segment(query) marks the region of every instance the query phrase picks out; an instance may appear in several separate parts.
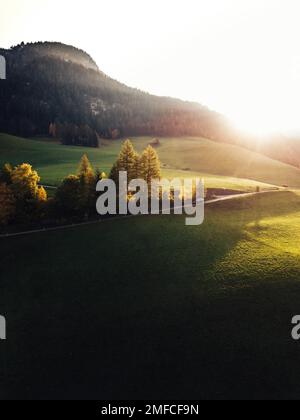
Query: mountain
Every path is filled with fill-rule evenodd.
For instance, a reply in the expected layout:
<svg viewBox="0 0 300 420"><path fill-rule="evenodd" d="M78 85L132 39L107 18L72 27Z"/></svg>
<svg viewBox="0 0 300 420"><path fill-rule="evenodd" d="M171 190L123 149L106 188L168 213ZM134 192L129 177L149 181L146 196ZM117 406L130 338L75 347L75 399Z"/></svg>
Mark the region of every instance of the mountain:
<svg viewBox="0 0 300 420"><path fill-rule="evenodd" d="M214 141L237 144L298 167L300 163L300 144L298 140L281 138L268 142L260 142L233 129L225 117L199 104L179 100L171 98L155 96L139 90L131 88L111 78L102 72L92 58L85 52L74 47L59 43L39 42L27 44L22 43L9 49L0 49L0 54L6 58L7 66L7 80L0 80L0 131L24 137L51 135L68 145L98 146L100 137L111 139L128 136L201 136Z"/></svg>
<svg viewBox="0 0 300 420"><path fill-rule="evenodd" d="M146 135L157 136L171 135L175 136L188 135L196 135L222 141L234 141L232 132L224 117L198 104L181 101L176 99L159 97L126 86L112 79L99 70L96 64L88 54L73 47L57 43L47 43L21 44L8 50L0 49L0 54L5 56L7 63L7 80L0 83L0 130L22 136L47 135L52 122L51 133L63 137L64 142L74 144L84 144L85 132L80 127L96 131L99 136L109 138L121 136Z"/></svg>
<svg viewBox="0 0 300 420"><path fill-rule="evenodd" d="M71 62L82 66L88 69L99 71L98 67L92 58L85 52L74 47L65 45L61 43L53 42L46 42L44 43L39 43L25 44L23 43L15 47L13 47L9 50L0 49L1 54L7 55L10 60L10 56L14 56L18 59L18 64L23 66L28 64L36 58L40 59L44 57L50 57L54 59L58 59L67 62Z"/></svg>

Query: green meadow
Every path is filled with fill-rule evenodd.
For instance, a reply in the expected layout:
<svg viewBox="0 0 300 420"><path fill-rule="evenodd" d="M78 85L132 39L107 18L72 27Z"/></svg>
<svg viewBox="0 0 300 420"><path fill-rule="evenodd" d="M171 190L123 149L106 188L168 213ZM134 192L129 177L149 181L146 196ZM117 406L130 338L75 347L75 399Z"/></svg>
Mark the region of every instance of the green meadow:
<svg viewBox="0 0 300 420"><path fill-rule="evenodd" d="M205 178L206 187L226 188L249 191L253 191L257 186L268 189L270 184L278 186L300 187L300 170L296 168L265 157L236 146L217 143L201 138L167 138L161 140L161 146L157 149L163 166L163 176L172 177L177 176L184 177L197 175ZM71 173L76 172L80 158L86 152L94 166L108 173L119 152L122 141L104 141L99 149L89 149L78 147L68 147L42 139L31 140L0 134L0 164L10 162L15 165L25 161L32 164L38 171L45 185L58 185L64 177ZM140 152L152 141L151 137L132 138L135 148Z"/></svg>
<svg viewBox="0 0 300 420"><path fill-rule="evenodd" d="M0 240L1 278L0 309L7 316L9 339L1 345L0 381L3 397L38 398L153 399L250 398L298 398L300 391L300 346L291 339L291 318L299 312L300 280L300 193L291 191L279 191L207 205L205 223L198 227L186 227L182 216L153 216L109 221L95 225Z"/></svg>
<svg viewBox="0 0 300 420"><path fill-rule="evenodd" d="M234 146L217 144L204 139L186 138L182 139L162 139L158 151L163 167L163 175L170 177L203 176L207 186L252 191L258 186L265 190L286 184L292 188L206 205L204 225L196 227L187 227L183 216L152 216L104 221L93 225L21 236L16 238L0 238L0 313L5 314L8 324L8 340L0 344L0 398L135 399L215 399L248 398L295 399L300 395L300 344L291 339L291 318L299 313L300 278L300 173L298 169ZM57 185L67 174L76 172L78 163L83 153L87 153L94 166L108 172L119 152L121 141L104 142L99 149L67 147L42 139L28 140L0 134L0 164L29 162L37 169L45 185ZM140 152L152 139L136 137L132 142Z"/></svg>

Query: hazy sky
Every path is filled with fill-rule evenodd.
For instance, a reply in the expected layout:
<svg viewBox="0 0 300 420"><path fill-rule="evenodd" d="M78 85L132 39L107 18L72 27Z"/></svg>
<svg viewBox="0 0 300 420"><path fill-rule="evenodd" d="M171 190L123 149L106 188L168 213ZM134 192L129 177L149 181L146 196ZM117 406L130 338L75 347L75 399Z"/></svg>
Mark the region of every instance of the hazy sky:
<svg viewBox="0 0 300 420"><path fill-rule="evenodd" d="M82 48L92 55L103 72L127 84L156 94L172 96L200 102L227 115L242 128L256 132L300 130L300 0L86 0L82 1L52 0L2 0L0 20L0 46L5 47L25 41L60 41Z"/></svg>

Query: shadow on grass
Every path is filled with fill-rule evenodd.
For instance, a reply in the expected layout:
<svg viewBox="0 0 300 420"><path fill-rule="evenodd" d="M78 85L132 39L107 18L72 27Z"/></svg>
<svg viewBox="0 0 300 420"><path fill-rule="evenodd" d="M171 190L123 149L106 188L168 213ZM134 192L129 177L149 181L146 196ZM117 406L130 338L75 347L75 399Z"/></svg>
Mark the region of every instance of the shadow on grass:
<svg viewBox="0 0 300 420"><path fill-rule="evenodd" d="M290 320L299 310L300 285L297 270L287 278L274 274L272 281L251 283L248 278L244 279L244 287L223 288L216 284L210 284L210 272L213 266L230 252L245 236L245 226L253 221L257 226L262 218L289 214L298 208L300 200L295 193L283 192L216 204L208 210L205 225L195 228L184 227L183 218L164 217L126 220L101 226L86 227L64 232L56 232L1 242L0 313L6 316L8 324L8 340L0 346L0 398L45 399L53 398L84 399L157 399L296 398L299 394L300 373L295 368L300 362L300 348L290 338Z"/></svg>

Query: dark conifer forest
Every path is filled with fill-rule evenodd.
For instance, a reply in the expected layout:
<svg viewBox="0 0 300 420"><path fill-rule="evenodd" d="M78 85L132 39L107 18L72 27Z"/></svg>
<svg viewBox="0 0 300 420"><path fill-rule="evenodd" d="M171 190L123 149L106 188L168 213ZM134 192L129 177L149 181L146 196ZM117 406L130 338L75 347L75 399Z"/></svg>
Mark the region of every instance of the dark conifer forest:
<svg viewBox="0 0 300 420"><path fill-rule="evenodd" d="M226 120L221 116L200 105L169 98L157 97L138 90L130 88L110 78L100 71L94 61L84 52L73 47L57 43L36 43L34 44L21 44L8 50L0 50L0 54L6 56L8 80L0 83L0 131L27 137L38 135L49 135L60 138L64 144L97 146L97 136L111 139L127 136L141 135L166 136L194 135L207 137L216 140L234 141L231 131L226 132Z"/></svg>

